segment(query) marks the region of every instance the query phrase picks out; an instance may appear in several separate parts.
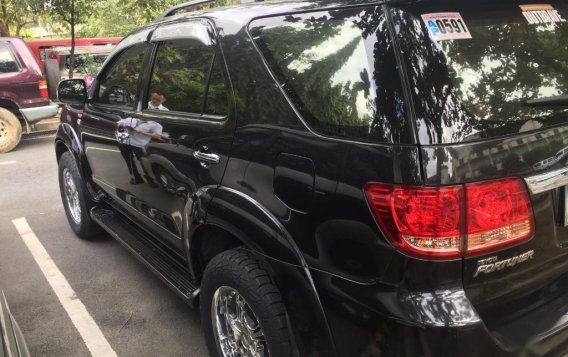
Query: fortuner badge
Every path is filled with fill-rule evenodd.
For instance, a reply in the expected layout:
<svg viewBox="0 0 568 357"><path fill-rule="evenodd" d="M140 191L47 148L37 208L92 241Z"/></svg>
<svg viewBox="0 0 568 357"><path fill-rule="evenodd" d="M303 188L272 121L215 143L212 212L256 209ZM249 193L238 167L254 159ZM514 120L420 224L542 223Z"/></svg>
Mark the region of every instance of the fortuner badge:
<svg viewBox="0 0 568 357"><path fill-rule="evenodd" d="M521 263L532 259L534 254L534 250L530 250L522 254L506 259L499 261L497 256L491 258L483 259L478 261L478 267L473 277L476 278L480 273L487 274L501 270L507 267L513 267Z"/></svg>

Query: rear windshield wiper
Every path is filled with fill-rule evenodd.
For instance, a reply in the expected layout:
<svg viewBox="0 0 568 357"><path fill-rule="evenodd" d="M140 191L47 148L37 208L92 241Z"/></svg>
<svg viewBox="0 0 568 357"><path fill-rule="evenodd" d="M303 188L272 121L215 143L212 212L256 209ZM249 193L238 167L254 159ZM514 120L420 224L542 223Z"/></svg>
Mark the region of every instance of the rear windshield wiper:
<svg viewBox="0 0 568 357"><path fill-rule="evenodd" d="M568 107L568 95L557 95L559 96L546 97L528 100L524 103L525 106L534 107Z"/></svg>

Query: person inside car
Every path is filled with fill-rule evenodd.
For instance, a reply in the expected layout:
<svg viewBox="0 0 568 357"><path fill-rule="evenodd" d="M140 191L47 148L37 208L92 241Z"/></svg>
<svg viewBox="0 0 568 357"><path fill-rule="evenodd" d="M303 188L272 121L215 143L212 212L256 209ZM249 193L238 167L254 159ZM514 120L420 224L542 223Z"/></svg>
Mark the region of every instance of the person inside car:
<svg viewBox="0 0 568 357"><path fill-rule="evenodd" d="M157 90L155 90L151 92L150 100L148 103L148 109L159 110L170 110L161 104L164 103L166 99L162 92Z"/></svg>

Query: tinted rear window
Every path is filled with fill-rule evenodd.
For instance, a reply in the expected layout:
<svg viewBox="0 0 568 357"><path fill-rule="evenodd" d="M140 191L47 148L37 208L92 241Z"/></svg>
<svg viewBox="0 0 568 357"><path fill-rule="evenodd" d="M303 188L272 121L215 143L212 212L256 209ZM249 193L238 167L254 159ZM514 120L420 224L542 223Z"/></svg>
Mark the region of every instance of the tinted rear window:
<svg viewBox="0 0 568 357"><path fill-rule="evenodd" d="M20 67L16 59L11 51L9 46L5 43L0 43L0 73L5 73L18 72L20 71Z"/></svg>
<svg viewBox="0 0 568 357"><path fill-rule="evenodd" d="M379 6L360 9L338 10L261 19L252 22L250 28L253 37L285 91L305 121L313 130L328 136L384 143L409 143L411 139L402 91L391 41L388 34L387 22Z"/></svg>
<svg viewBox="0 0 568 357"><path fill-rule="evenodd" d="M550 3L528 6L513 2L490 4L476 2L467 7L464 2L439 2L434 5L427 4L392 10L396 25L401 29L400 38L417 108L419 142L426 144L450 143L513 135L519 133L565 123L568 118L565 106L553 108L549 105L531 105L531 100L554 97L560 98L568 93L568 5L564 3ZM423 15L449 13L457 13L469 30L471 38L436 40L428 29Z"/></svg>

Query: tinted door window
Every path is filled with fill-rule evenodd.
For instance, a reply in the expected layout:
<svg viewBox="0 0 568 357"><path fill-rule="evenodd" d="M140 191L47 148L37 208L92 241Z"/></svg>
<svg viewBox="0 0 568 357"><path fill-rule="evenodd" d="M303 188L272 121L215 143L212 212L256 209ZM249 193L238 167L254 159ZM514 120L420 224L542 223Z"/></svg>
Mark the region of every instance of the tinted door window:
<svg viewBox="0 0 568 357"><path fill-rule="evenodd" d="M135 46L123 52L109 70L105 74L100 82L98 103L129 108L133 108L135 103L139 85L141 71L143 67L145 55L149 49L149 45L145 44Z"/></svg>
<svg viewBox="0 0 568 357"><path fill-rule="evenodd" d="M221 71L215 53L214 48L197 41L187 39L183 40L166 41L160 44L157 55L152 75L150 87L150 94L159 93L164 100L162 109L179 112L201 114L205 112L209 114L227 114L227 95ZM206 104L205 98L209 93L209 98L207 102L207 109L204 109ZM209 79L211 82L208 87Z"/></svg>
<svg viewBox="0 0 568 357"><path fill-rule="evenodd" d="M11 51L8 45L4 43L0 43L0 73L5 73L18 72L20 71L20 67L17 61Z"/></svg>
<svg viewBox="0 0 568 357"><path fill-rule="evenodd" d="M371 7L361 10L337 10L326 12L298 14L275 18L260 19L252 22L251 29L254 38L286 92L311 128L329 136L360 139L364 141L410 143L410 129L406 117L404 101L392 43L388 35L388 23L380 8Z"/></svg>

